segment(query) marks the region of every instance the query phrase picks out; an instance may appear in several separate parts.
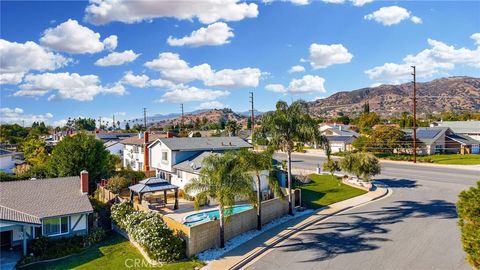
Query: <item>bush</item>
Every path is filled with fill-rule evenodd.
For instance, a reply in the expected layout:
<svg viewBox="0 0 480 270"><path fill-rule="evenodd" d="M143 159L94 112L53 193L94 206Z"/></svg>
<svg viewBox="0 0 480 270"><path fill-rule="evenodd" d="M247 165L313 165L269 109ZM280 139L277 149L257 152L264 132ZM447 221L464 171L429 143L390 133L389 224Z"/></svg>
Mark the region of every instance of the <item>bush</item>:
<svg viewBox="0 0 480 270"><path fill-rule="evenodd" d="M475 269L480 269L480 180L477 184L477 187L472 187L468 190L461 192L459 196L459 200L457 203L457 209L459 217L458 223L461 229L461 239L464 251L467 253L467 260Z"/></svg>
<svg viewBox="0 0 480 270"><path fill-rule="evenodd" d="M141 180L145 179L146 177L145 173L141 171L134 171L131 169L126 169L118 171L113 175L121 177L128 179L133 185L133 183L137 183Z"/></svg>
<svg viewBox="0 0 480 270"><path fill-rule="evenodd" d="M333 159L328 159L327 162L323 163L323 170L326 171L330 172L333 177L334 172L340 171L340 167L338 161L332 160Z"/></svg>
<svg viewBox="0 0 480 270"><path fill-rule="evenodd" d="M166 262L170 262L178 260L184 257L185 246L183 240L177 236L173 234L173 231L169 229L163 221L160 215L152 212L147 213L140 211L134 211L132 207L127 203L123 203L112 206L112 219L117 225L128 233L130 237L136 241L148 254L151 259Z"/></svg>
<svg viewBox="0 0 480 270"><path fill-rule="evenodd" d="M82 251L84 247L84 236L77 236L54 239L55 238L49 238L42 236L37 239L32 240L29 246L29 252L35 256L24 257L20 263L21 264L25 264L37 261L50 259L63 257L71 254L78 253Z"/></svg>
<svg viewBox="0 0 480 270"><path fill-rule="evenodd" d="M124 177L120 176L116 175L118 176L111 177L108 181L106 188L112 192L116 194L118 194L124 189L130 186L131 182L131 181Z"/></svg>
<svg viewBox="0 0 480 270"><path fill-rule="evenodd" d="M90 230L88 234L85 238L84 241L84 245L86 246L90 246L94 244L104 240L106 236L105 230L104 230L101 228L95 228L91 230Z"/></svg>
<svg viewBox="0 0 480 270"><path fill-rule="evenodd" d="M348 154L340 161L340 165L341 169L347 172L354 174L358 177L362 177L366 181L370 181L372 176L380 174L381 168L378 159L373 155L369 153L364 153L360 152L358 153L352 153Z"/></svg>
<svg viewBox="0 0 480 270"><path fill-rule="evenodd" d="M134 210L132 206L127 202L123 202L121 203L112 205L111 210L111 217L113 222L119 227L124 230L126 230L127 226L126 221L127 215L128 215L134 212Z"/></svg>

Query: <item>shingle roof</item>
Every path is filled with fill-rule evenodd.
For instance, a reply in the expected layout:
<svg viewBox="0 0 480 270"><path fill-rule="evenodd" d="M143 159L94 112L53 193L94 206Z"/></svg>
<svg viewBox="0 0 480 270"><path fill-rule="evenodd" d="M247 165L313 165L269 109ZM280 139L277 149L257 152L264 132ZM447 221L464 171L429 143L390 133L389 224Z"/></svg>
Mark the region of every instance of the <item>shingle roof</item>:
<svg viewBox="0 0 480 270"><path fill-rule="evenodd" d="M224 150L244 148L248 148L252 147L252 145L238 137L194 137L192 138L162 138L157 141L149 146L150 147L159 141L167 146L170 150L185 151L192 151L209 150L213 151L218 150Z"/></svg>
<svg viewBox="0 0 480 270"><path fill-rule="evenodd" d="M439 139L442 135L446 133L450 129L447 127L421 127L417 128L417 140L427 145L430 145ZM412 137L413 135L413 130L411 129L405 129L404 131L406 132L408 136Z"/></svg>
<svg viewBox="0 0 480 270"><path fill-rule="evenodd" d="M436 124L440 127L446 127L450 128L453 132L458 133L464 133L462 134L468 133L472 134L473 133L480 133L480 121L445 121L441 122L438 122L434 123Z"/></svg>
<svg viewBox="0 0 480 270"><path fill-rule="evenodd" d="M203 152L190 158L189 159L175 165L172 167L175 169L192 173L199 174L200 171L202 167L203 160L207 157L219 153L211 152Z"/></svg>
<svg viewBox="0 0 480 270"><path fill-rule="evenodd" d="M144 138L138 138L138 136L134 136L120 141L122 143L128 145L143 145L144 141ZM149 134L149 143L151 143L158 139L162 138L166 138L167 134Z"/></svg>
<svg viewBox="0 0 480 270"><path fill-rule="evenodd" d="M37 224L40 219L57 216L68 215L78 213L92 212L93 210L87 195L81 193L79 177L64 177L60 178L33 180L29 180L5 182L0 182L0 219L22 222L28 222L35 221Z"/></svg>
<svg viewBox="0 0 480 270"><path fill-rule="evenodd" d="M325 136L329 142L337 142L352 143L355 139L355 137L353 136Z"/></svg>
<svg viewBox="0 0 480 270"><path fill-rule="evenodd" d="M13 155L19 154L18 153L10 151L4 149L0 149L0 156L4 156Z"/></svg>
<svg viewBox="0 0 480 270"><path fill-rule="evenodd" d="M138 134L132 133L96 133L95 135L97 139L104 140L117 140L135 136Z"/></svg>
<svg viewBox="0 0 480 270"><path fill-rule="evenodd" d="M447 136L446 137L458 142L458 143L466 145L476 145L480 144L480 142L466 135L456 134L452 134Z"/></svg>

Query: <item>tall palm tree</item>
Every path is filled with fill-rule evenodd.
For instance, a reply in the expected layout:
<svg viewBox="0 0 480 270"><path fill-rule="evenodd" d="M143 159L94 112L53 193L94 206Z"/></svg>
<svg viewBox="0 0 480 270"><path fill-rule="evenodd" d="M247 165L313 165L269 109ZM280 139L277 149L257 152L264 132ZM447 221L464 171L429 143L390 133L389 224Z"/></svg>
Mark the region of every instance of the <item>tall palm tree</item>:
<svg viewBox="0 0 480 270"><path fill-rule="evenodd" d="M239 161L239 157L232 152L227 152L223 154L216 154L206 157L203 161L199 179L195 178L185 186L185 192L195 196L195 208L198 209L201 201L204 201L209 198L214 198L218 204L220 229L220 247L224 248L225 239L224 235L225 217L230 214L231 208L235 203L235 197L240 196L253 200L252 183L252 179L250 174L244 170Z"/></svg>
<svg viewBox="0 0 480 270"><path fill-rule="evenodd" d="M262 230L261 205L261 173L266 170L269 172L268 179L268 184L270 188L274 191L275 195L279 197L284 198L284 193L283 195L277 180L270 176L270 172L272 168L272 157L273 153L271 151L259 152L254 152L247 149L243 149L237 152L237 154L242 164L247 172L252 172L255 174L256 194L256 199L254 202L256 206L257 210L257 230Z"/></svg>
<svg viewBox="0 0 480 270"><path fill-rule="evenodd" d="M265 126L271 138L270 144L276 149L279 149L287 153L287 170L288 188L289 214L293 216L292 189L291 162L291 154L294 150L295 142L306 143L308 142L323 145L326 140L320 134L317 125L308 113L307 104L303 101L296 101L289 105L283 101L278 101L276 105L276 110L265 114L262 123L262 127Z"/></svg>

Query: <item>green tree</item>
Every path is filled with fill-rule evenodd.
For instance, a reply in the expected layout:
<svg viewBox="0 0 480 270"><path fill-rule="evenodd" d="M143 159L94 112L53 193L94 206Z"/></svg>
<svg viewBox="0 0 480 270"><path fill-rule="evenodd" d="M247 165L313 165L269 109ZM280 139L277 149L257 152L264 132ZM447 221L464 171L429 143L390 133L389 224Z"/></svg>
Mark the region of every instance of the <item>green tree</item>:
<svg viewBox="0 0 480 270"><path fill-rule="evenodd" d="M82 170L87 170L89 173L90 186L94 187L95 182L110 176L114 170L115 166L113 159L110 158L110 153L105 149L104 144L93 136L84 133L80 133L73 136L67 136L56 145L53 150L48 164L51 174L59 177L68 176L74 176L79 175Z"/></svg>
<svg viewBox="0 0 480 270"><path fill-rule="evenodd" d="M2 124L4 125L0 125L0 142L3 143L16 144L22 141L26 138L28 134L28 130L25 128L17 124Z"/></svg>
<svg viewBox="0 0 480 270"><path fill-rule="evenodd" d="M237 131L238 131L239 127L236 121L230 120L228 120L225 125L226 130L228 131L229 137L234 136L235 136Z"/></svg>
<svg viewBox="0 0 480 270"><path fill-rule="evenodd" d="M130 126L128 122L125 124L125 129L126 131L130 131Z"/></svg>
<svg viewBox="0 0 480 270"><path fill-rule="evenodd" d="M366 151L367 147L367 145L368 137L361 135L352 142L352 146L356 149L360 150L361 151Z"/></svg>
<svg viewBox="0 0 480 270"><path fill-rule="evenodd" d="M243 149L239 151L238 150L237 154L244 167L244 170L248 172L253 172L255 176L255 181L257 198L254 202L256 206L257 210L257 230L262 230L262 225L261 202L262 198L261 181L261 177L262 171L268 171L268 185L270 189L274 192L276 196L283 198L284 196L280 188L278 181L274 178L270 176L270 172L273 168L272 161L272 157L273 153L270 151L258 152L250 151L247 149Z"/></svg>
<svg viewBox="0 0 480 270"><path fill-rule="evenodd" d="M124 177L120 176L112 176L108 181L107 185L107 189L108 189L113 192L113 193L118 194L124 189L131 185L131 181Z"/></svg>
<svg viewBox="0 0 480 270"><path fill-rule="evenodd" d="M275 149L279 149L287 153L287 174L289 194L288 198L289 204L289 214L293 215L292 188L291 161L291 154L294 150L295 142L307 143L308 142L319 144L324 144L326 141L323 136L320 136L316 123L310 116L308 113L306 103L302 101L295 101L289 106L285 101L279 101L276 105L276 110L265 114L262 123L268 131L272 138L271 140L271 144Z"/></svg>
<svg viewBox="0 0 480 270"><path fill-rule="evenodd" d="M243 196L253 200L252 183L252 178L250 174L245 171L239 160L238 156L231 152L227 152L222 155L216 154L205 158L201 169L199 179L195 178L189 183L185 185L185 192L195 196L195 207L198 209L201 202L213 197L218 203L220 230L220 247L223 248L225 243L224 228L226 215L231 214L231 208L235 203L236 196Z"/></svg>
<svg viewBox="0 0 480 270"><path fill-rule="evenodd" d="M21 148L24 154L25 159L29 164L33 166L42 165L46 163L48 159L48 153L45 142L42 140L35 138L31 138L22 143Z"/></svg>
<svg viewBox="0 0 480 270"><path fill-rule="evenodd" d="M363 113L366 114L370 113L369 101L368 103L368 101L364 103L362 107L363 107Z"/></svg>
<svg viewBox="0 0 480 270"><path fill-rule="evenodd" d="M366 140L365 146L369 151L374 152L394 153L394 150L407 147L409 143L405 133L400 128L389 126L380 126L372 131L370 135Z"/></svg>
<svg viewBox="0 0 480 270"><path fill-rule="evenodd" d="M358 153L351 153L346 155L340 162L340 168L345 171L349 173L355 174L358 178L362 177L366 181L370 181L372 177L381 173L381 168L380 164L378 160L373 154L360 152Z"/></svg>
<svg viewBox="0 0 480 270"><path fill-rule="evenodd" d="M458 224L459 224L461 231L461 239L464 251L467 253L467 261L476 269L480 269L480 181L478 181L477 186L461 192L459 196L459 200L457 203L457 210L459 218Z"/></svg>
<svg viewBox="0 0 480 270"><path fill-rule="evenodd" d="M96 127L96 123L94 119L90 118L77 118L79 119L74 119L74 123L73 125L76 130L81 131L81 130L94 131ZM113 125L115 124L113 123L112 123Z"/></svg>
<svg viewBox="0 0 480 270"><path fill-rule="evenodd" d="M249 116L247 119L247 129L251 129L252 127L252 120Z"/></svg>
<svg viewBox="0 0 480 270"><path fill-rule="evenodd" d="M369 133L372 129L372 127L380 122L380 117L374 112L369 112L371 113L366 113L362 114L358 120L358 127L362 133Z"/></svg>
<svg viewBox="0 0 480 270"><path fill-rule="evenodd" d="M333 177L334 173L340 171L340 167L338 161L331 159L326 159L328 160L324 163L323 164L323 170L326 171L330 172L332 177Z"/></svg>
<svg viewBox="0 0 480 270"><path fill-rule="evenodd" d="M333 121L337 122L347 125L349 124L351 120L350 119L348 116L342 115L344 116L340 116L338 117Z"/></svg>

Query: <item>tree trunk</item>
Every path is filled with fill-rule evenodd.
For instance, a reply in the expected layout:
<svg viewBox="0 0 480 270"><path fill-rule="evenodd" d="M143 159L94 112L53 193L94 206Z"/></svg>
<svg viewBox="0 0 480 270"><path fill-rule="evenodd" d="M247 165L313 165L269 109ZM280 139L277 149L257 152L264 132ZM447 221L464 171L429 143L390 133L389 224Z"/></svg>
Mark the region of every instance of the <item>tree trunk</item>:
<svg viewBox="0 0 480 270"><path fill-rule="evenodd" d="M224 248L225 244L224 229L224 216L223 207L220 207L219 205L219 216L220 234L220 248Z"/></svg>
<svg viewBox="0 0 480 270"><path fill-rule="evenodd" d="M259 174L258 173L256 174L257 178L257 230L261 230L262 228L261 208L261 179Z"/></svg>
<svg viewBox="0 0 480 270"><path fill-rule="evenodd" d="M289 211L289 215L293 215L293 210L292 191L292 184L291 165L291 152L289 149L287 152L287 170L288 188L288 193Z"/></svg>

